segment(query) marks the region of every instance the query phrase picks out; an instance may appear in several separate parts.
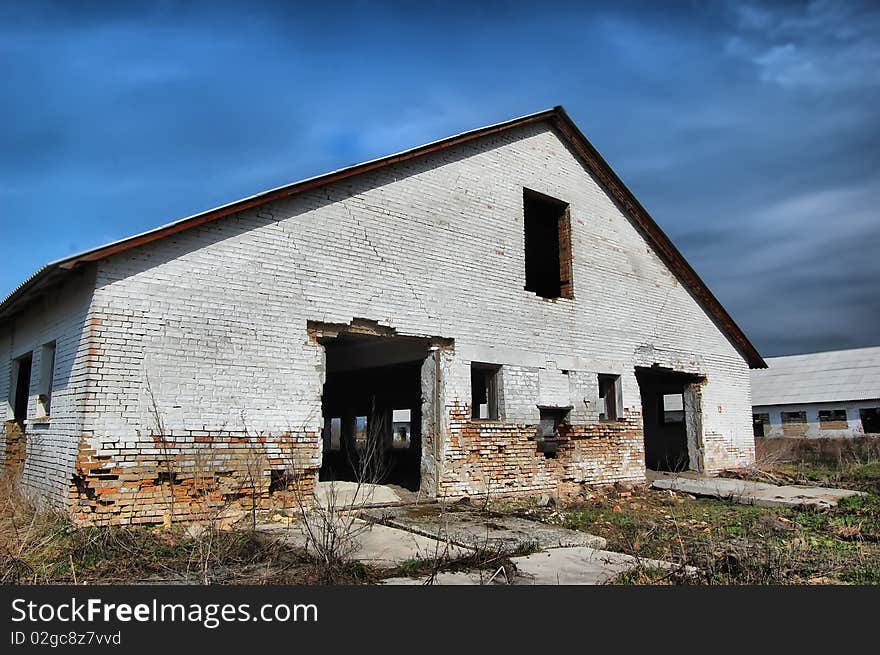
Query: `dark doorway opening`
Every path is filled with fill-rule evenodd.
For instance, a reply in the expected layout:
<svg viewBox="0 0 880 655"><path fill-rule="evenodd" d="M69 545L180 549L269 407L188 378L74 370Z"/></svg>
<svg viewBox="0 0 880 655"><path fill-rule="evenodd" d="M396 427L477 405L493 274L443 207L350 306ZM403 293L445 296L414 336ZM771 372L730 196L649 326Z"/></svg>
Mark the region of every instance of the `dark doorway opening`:
<svg viewBox="0 0 880 655"><path fill-rule="evenodd" d="M875 434L880 433L880 408L866 408L859 410L862 425L864 433L869 434Z"/></svg>
<svg viewBox="0 0 880 655"><path fill-rule="evenodd" d="M342 333L335 337L319 339L326 351L326 376L322 400L324 423L322 466L319 473L319 481L351 481L373 484L394 484L413 491L419 491L421 478L422 436L422 366L429 352L429 340L415 338Z"/></svg>
<svg viewBox="0 0 880 655"><path fill-rule="evenodd" d="M23 425L27 417L28 403L30 393L30 389L32 362L32 355L28 354L17 359L17 370L14 403L14 419L19 425Z"/></svg>
<svg viewBox="0 0 880 655"><path fill-rule="evenodd" d="M641 396L646 469L677 472L688 470L701 470L702 465L700 453L701 431L699 411L699 386L703 381L702 377L658 367L636 367L636 373Z"/></svg>

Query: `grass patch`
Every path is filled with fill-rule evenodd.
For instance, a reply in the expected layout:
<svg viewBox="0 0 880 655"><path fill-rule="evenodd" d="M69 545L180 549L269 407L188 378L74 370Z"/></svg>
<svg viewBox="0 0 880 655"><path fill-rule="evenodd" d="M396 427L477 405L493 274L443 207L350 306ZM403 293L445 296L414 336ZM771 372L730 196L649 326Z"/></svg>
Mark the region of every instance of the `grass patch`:
<svg viewBox="0 0 880 655"><path fill-rule="evenodd" d="M0 584L134 584L146 582L201 584L281 584L362 583L374 579L374 574L358 563L346 563L332 581L327 579L324 571L305 555L276 541L260 539L258 533L248 529L224 531L211 526L196 531L176 524L170 528L151 526L125 526L95 527L74 525L65 513L40 510L7 486L3 490L4 501L0 509Z"/></svg>
<svg viewBox="0 0 880 655"><path fill-rule="evenodd" d="M880 437L866 436L867 437L806 439L792 438L756 438L756 448L758 464L755 468L745 472L731 472L730 475L783 484L801 484L849 488L880 495Z"/></svg>
<svg viewBox="0 0 880 655"><path fill-rule="evenodd" d="M667 571L654 572L640 568L619 578L618 583L638 584L659 583L749 584L832 583L880 584L880 542L877 531L880 512L880 497L872 495L847 499L837 508L826 510L800 510L740 505L716 499L696 499L686 494L636 489L623 497L613 494L597 497L578 507L562 509L560 522L565 526L607 538L609 549L648 559L658 559L697 567L701 572L695 577L674 576Z"/></svg>

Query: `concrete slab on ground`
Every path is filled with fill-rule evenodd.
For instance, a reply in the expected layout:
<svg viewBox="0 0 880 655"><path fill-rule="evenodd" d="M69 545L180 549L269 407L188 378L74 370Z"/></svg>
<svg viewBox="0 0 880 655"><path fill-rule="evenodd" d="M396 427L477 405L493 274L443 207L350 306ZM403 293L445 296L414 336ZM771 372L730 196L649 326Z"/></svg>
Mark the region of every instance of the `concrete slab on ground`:
<svg viewBox="0 0 880 655"><path fill-rule="evenodd" d="M510 558L515 566L513 585L600 585L608 583L621 574L635 569L641 566L669 570L680 568L673 563L656 560L639 559L625 554L586 547L563 547L524 556ZM430 584L438 585L504 585L509 583L503 572L494 577L486 571L440 573ZM429 585L428 577L413 578L398 577L385 580L382 584L399 585ZM683 573L693 575L698 571L692 567L680 567Z"/></svg>
<svg viewBox="0 0 880 655"><path fill-rule="evenodd" d="M535 546L542 549L572 546L587 546L595 548L604 548L607 542L604 538L578 531L544 524L534 521L513 516L498 516L455 507L443 508L437 504L424 506L387 508L367 510L366 515L389 526L406 530L425 536L449 541L460 546L513 552L524 545Z"/></svg>
<svg viewBox="0 0 880 655"><path fill-rule="evenodd" d="M836 506L840 499L857 495L865 495L861 492L851 490L793 485L780 485L726 478L682 476L672 474L658 476L651 483L652 489L680 491L697 496L711 497L737 502L743 504L770 507L776 506L789 507L806 507L827 508Z"/></svg>
<svg viewBox="0 0 880 655"><path fill-rule="evenodd" d="M414 533L388 526L370 523L349 517L341 517L337 519L337 532L344 537L340 540L343 548L350 550L350 557L363 563L383 568L391 568L411 559L431 559L442 558L453 559L469 555L472 551L466 548ZM259 534L274 539L278 539L290 545L308 551L314 551L314 545L303 522L291 522L290 524L282 523L265 524L257 527ZM324 534L320 521L312 520L312 532L317 535Z"/></svg>
<svg viewBox="0 0 880 655"><path fill-rule="evenodd" d="M364 484L354 482L334 481L332 482L318 482L315 486L314 492L316 503L321 507L330 507L340 509L351 507L361 507L386 504L399 503L402 499L397 492L386 485Z"/></svg>
<svg viewBox="0 0 880 655"><path fill-rule="evenodd" d="M621 553L584 547L554 549L525 556L511 558L517 569L514 585L597 585L606 584L621 574L635 569L641 566L671 570L678 566L672 563L656 560L640 559ZM692 567L683 567L683 571L692 575L697 571Z"/></svg>

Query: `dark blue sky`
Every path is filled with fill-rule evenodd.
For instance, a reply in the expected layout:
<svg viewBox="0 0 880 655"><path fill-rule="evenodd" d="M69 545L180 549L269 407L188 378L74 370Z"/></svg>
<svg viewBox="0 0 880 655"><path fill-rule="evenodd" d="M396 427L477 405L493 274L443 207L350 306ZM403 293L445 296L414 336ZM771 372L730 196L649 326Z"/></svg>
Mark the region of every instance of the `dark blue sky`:
<svg viewBox="0 0 880 655"><path fill-rule="evenodd" d="M659 222L765 356L880 344L880 11L876 6L837 2L789 3L480 3L420 2L302 3L42 3L0 1L0 199L1 297L46 262L271 187L561 103Z"/></svg>

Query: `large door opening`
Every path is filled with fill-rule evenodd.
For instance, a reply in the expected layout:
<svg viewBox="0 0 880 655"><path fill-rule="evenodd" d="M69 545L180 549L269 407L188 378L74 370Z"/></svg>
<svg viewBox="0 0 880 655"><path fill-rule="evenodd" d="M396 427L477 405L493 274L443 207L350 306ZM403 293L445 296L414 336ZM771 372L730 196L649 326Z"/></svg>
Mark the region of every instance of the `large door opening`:
<svg viewBox="0 0 880 655"><path fill-rule="evenodd" d="M651 470L677 472L689 470L702 471L702 443L699 392L703 377L654 366L649 368L637 367L636 373L641 395L645 457L646 468Z"/></svg>
<svg viewBox="0 0 880 655"><path fill-rule="evenodd" d="M398 485L412 491L419 491L421 478L422 438L422 364L429 354L430 340L407 337L342 333L337 336L319 338L326 351L326 375L322 399L324 423L322 466L318 475L321 481L351 481L372 484L387 484Z"/></svg>

